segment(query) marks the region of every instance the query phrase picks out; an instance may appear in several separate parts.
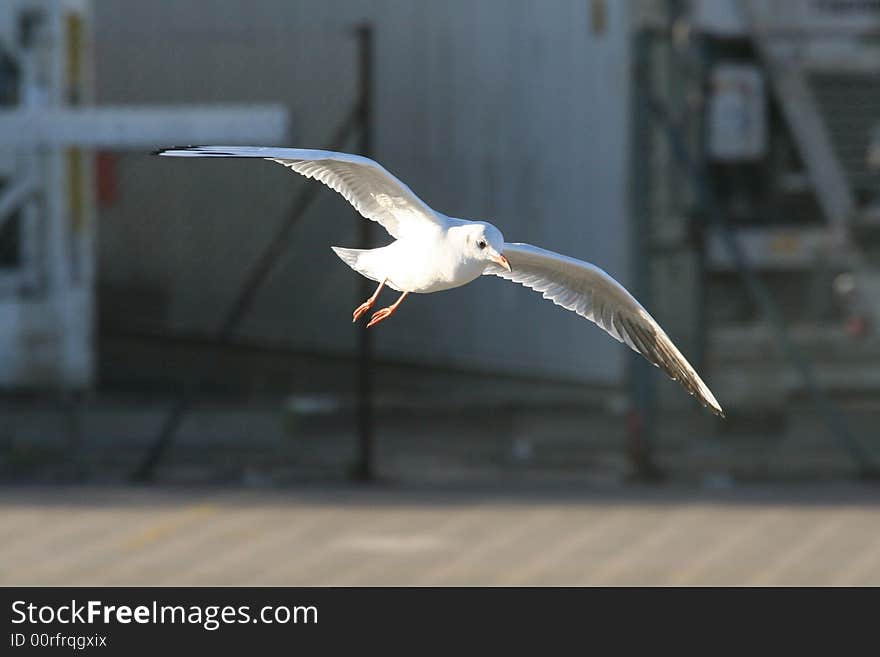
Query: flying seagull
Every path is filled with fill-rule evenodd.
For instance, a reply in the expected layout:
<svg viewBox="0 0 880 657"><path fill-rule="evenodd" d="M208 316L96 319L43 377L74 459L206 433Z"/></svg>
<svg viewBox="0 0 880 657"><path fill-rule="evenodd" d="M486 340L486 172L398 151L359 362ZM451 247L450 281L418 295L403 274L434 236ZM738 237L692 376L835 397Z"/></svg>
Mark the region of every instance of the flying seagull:
<svg viewBox="0 0 880 657"><path fill-rule="evenodd" d="M392 305L375 312L366 326L371 327L393 315L410 293L430 293L462 286L482 275L495 275L540 292L544 298L589 320L661 368L715 414L723 417L723 411L710 390L655 320L621 284L595 265L527 244L505 242L500 230L490 223L453 218L436 211L419 199L407 186L373 160L360 156L330 151L248 146L187 146L156 151L157 155L177 157L258 158L281 164L306 177L318 180L343 196L362 216L378 223L396 240L387 246L367 250L332 247L335 253L353 270L378 283L375 293L352 313L355 322L372 309L385 286L402 293Z"/></svg>

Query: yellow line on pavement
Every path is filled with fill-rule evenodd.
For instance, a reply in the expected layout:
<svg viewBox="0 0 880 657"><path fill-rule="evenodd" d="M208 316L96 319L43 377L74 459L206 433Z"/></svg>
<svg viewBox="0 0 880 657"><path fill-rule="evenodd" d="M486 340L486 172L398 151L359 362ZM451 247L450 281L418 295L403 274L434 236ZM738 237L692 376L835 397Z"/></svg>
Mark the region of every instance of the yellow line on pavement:
<svg viewBox="0 0 880 657"><path fill-rule="evenodd" d="M130 537L120 546L122 550L127 551L139 550L159 542L163 539L198 519L215 514L220 510L215 504L200 504L183 509L172 516L146 528L140 532Z"/></svg>

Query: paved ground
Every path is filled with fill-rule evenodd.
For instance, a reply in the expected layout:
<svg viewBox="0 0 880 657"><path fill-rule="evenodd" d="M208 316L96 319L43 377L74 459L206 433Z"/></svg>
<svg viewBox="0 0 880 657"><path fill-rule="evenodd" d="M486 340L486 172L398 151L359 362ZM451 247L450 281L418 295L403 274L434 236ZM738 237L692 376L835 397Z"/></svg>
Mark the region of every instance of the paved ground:
<svg viewBox="0 0 880 657"><path fill-rule="evenodd" d="M600 584L880 585L880 487L840 484L763 487L742 486L721 490L674 487L646 488L579 488L557 484L522 483L496 487L317 487L275 490L199 488L19 487L0 489L0 584L64 584L447 585Z"/></svg>

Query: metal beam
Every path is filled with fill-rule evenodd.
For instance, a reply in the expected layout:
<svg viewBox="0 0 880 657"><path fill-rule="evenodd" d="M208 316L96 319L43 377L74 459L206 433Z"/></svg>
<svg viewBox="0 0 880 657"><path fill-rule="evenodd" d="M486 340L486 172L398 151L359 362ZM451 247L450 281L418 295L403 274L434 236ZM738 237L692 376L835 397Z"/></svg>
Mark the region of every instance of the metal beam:
<svg viewBox="0 0 880 657"><path fill-rule="evenodd" d="M278 104L250 105L170 106L106 106L77 109L48 108L0 111L0 145L7 147L22 147L74 145L86 148L95 147L106 149L151 148L159 145L205 143L221 140L226 142L275 143L288 133L288 108Z"/></svg>
<svg viewBox="0 0 880 657"><path fill-rule="evenodd" d="M0 192L0 228L1 230L6 221L18 207L39 189L39 185L37 180L29 176L15 179Z"/></svg>
<svg viewBox="0 0 880 657"><path fill-rule="evenodd" d="M749 254L749 261L756 270L797 271L811 270L816 267L818 261L855 265L848 252L833 250L833 235L827 227L805 228L781 227L741 227L733 230L744 251ZM712 271L735 272L737 268L720 231L711 227L707 232L706 249L708 265Z"/></svg>

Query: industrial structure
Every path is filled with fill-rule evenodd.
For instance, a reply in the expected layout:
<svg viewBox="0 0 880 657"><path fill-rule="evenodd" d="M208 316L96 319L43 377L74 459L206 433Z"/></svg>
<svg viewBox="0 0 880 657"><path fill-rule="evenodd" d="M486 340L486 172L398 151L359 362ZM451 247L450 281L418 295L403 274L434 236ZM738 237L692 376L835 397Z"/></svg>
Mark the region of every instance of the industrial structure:
<svg viewBox="0 0 880 657"><path fill-rule="evenodd" d="M761 415L783 428L797 403L811 405L853 461L865 466L863 435L853 436L837 400L860 400L870 408L880 379L880 2L833 0L724 0L398 3L386 0L219 2L208 15L191 3L82 0L9 0L0 7L0 386L7 390L79 390L97 387L174 397L193 379L225 392L307 396L301 407L344 408L358 388L353 373L360 343L347 318L360 293L358 282L328 248L362 244L362 220L332 192L319 192L252 293L253 304L226 325L224 315L307 184L279 169L226 162L157 161L146 154L155 147L184 143L224 142L326 147L363 96L370 95L369 134L344 129L340 150L367 149L434 207L453 216L493 221L510 241L532 242L594 262L626 284L652 313L710 385L735 426L738 417ZM590 404L629 431L632 453L649 454L659 418L698 410L689 398L599 330L534 299L531 292L486 279L464 289L414 300L398 321L374 333L379 398L403 406L438 401L436 380L468 381L467 397L488 405ZM193 356L228 344L207 382L193 373L204 363ZM369 24L372 42L368 77L353 28ZM439 401L453 407L466 395L447 384ZM701 417L701 435L723 432L722 425ZM295 116L295 140L286 128Z"/></svg>
<svg viewBox="0 0 880 657"><path fill-rule="evenodd" d="M147 150L168 142L282 140L287 134L287 110L276 105L211 107L151 106L95 106L94 26L91 3L86 0L10 0L0 5L0 363L0 386L26 389L81 390L93 386L95 371L96 217L95 196L101 181L96 179L93 150Z"/></svg>
<svg viewBox="0 0 880 657"><path fill-rule="evenodd" d="M880 384L880 344L876 330L880 307L880 273L877 249L880 225L880 171L870 167L870 139L880 120L880 3L809 0L782 3L728 0L639 4L633 34L655 33L644 60L653 93L662 98L687 134L688 146L709 174L711 198L725 219L749 264L769 291L796 347L814 364L819 383L834 393L874 395ZM787 401L804 392L801 379L776 347L770 322L752 302L718 226L711 225L699 204L694 180L678 166L660 126L654 126L652 157L642 158L648 199L653 300L672 332L691 336L692 350L705 354L710 379L728 405L746 410L759 407L783 410Z"/></svg>

